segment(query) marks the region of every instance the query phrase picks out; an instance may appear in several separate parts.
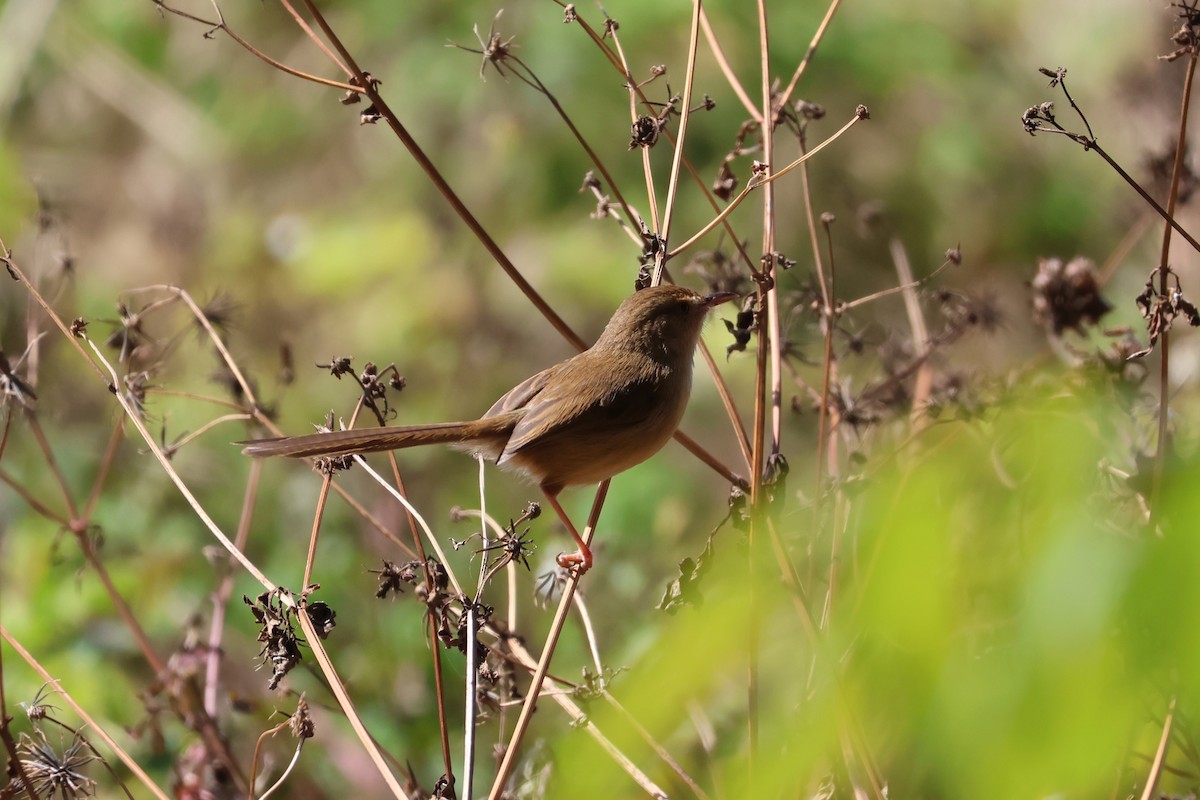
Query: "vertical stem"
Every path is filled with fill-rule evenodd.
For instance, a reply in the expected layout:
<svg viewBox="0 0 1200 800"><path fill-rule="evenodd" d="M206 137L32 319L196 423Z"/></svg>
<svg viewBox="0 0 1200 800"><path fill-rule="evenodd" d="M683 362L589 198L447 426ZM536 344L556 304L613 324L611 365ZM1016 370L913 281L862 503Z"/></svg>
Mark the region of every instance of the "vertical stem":
<svg viewBox="0 0 1200 800"><path fill-rule="evenodd" d="M763 278L758 287L760 315L756 364L754 429L751 474L751 506L753 510L748 537L748 579L752 620L757 618L756 569L756 529L761 524L760 509L764 458L763 454L766 419L765 397L767 381L768 352L774 357L778 346L777 337L772 335L772 327L778 324L778 309L775 289L774 240L774 185L768 183L763 189ZM765 0L758 0L757 6L759 23L763 158L769 169L773 168L773 132L775 119L769 62L768 18ZM748 740L747 787L749 796L755 793L755 763L757 759L759 713L758 656L759 642L756 625L748 626L748 669L747 704ZM779 444L773 437L772 445L773 453Z"/></svg>
<svg viewBox="0 0 1200 800"><path fill-rule="evenodd" d="M535 671L523 705L489 794L489 800L498 800L504 794L504 787L514 767L520 744L528 728L558 640L570 609L579 578L573 573L567 582ZM585 544L590 544L609 486L609 481L605 480L599 484L585 530L582 535Z"/></svg>
<svg viewBox="0 0 1200 800"><path fill-rule="evenodd" d="M668 241L672 221L684 146L689 118L699 32L699 23L702 7L702 0L694 0L688 54L679 125L673 155L662 222L659 234L665 245ZM665 248L657 254L652 285L660 285L665 257Z"/></svg>
<svg viewBox="0 0 1200 800"><path fill-rule="evenodd" d="M1160 360L1158 433L1151 496L1151 510L1152 520L1158 516L1157 500L1161 486L1165 462L1169 449L1168 410L1169 400L1169 328L1161 334ZM1168 219L1173 221L1174 213L1178 197L1178 186L1183 164L1191 93L1198 55L1194 49L1188 61L1181 105L1179 132L1166 211ZM1172 233L1172 226L1169 222L1164 225L1163 240L1159 268L1159 296L1166 296L1169 290L1169 256Z"/></svg>
<svg viewBox="0 0 1200 800"><path fill-rule="evenodd" d="M479 470L481 543L478 581L475 596L466 603L466 671L464 713L464 753L463 776L464 781L463 796L468 799L473 796L473 776L476 754L476 701L478 673L476 639L477 621L475 611L476 604L481 598L487 571L487 553L489 545L485 493L485 461L482 455L476 454Z"/></svg>

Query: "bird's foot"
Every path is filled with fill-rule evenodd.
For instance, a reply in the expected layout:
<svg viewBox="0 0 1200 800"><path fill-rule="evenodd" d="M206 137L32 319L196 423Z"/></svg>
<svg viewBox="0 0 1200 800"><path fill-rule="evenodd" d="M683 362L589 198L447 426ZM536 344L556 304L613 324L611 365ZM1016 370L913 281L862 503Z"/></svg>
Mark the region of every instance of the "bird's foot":
<svg viewBox="0 0 1200 800"><path fill-rule="evenodd" d="M572 553L559 553L555 559L558 566L569 571L573 575L577 578L582 576L591 568L593 561L590 550L582 550Z"/></svg>

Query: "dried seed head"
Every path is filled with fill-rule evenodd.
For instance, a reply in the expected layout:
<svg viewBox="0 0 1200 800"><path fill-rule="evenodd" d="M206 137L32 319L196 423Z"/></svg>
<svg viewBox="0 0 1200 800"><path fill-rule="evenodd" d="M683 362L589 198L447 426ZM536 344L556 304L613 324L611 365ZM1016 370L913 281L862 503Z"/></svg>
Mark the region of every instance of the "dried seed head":
<svg viewBox="0 0 1200 800"><path fill-rule="evenodd" d="M1065 264L1059 258L1040 259L1037 273L1031 283L1035 318L1050 328L1054 336L1059 336L1064 330L1071 329L1082 334L1086 325L1095 325L1104 314L1111 310L1111 305L1101 296L1092 262L1084 258L1076 258Z"/></svg>

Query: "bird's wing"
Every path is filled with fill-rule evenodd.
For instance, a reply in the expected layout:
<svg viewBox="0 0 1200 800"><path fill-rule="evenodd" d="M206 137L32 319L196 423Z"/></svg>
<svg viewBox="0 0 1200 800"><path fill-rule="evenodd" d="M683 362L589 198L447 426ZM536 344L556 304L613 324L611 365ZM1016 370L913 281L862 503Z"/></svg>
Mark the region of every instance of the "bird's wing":
<svg viewBox="0 0 1200 800"><path fill-rule="evenodd" d="M491 408L482 415L483 420L513 411L525 409L533 399L541 393L549 380L564 364L559 363L535 374L514 387L495 402Z"/></svg>
<svg viewBox="0 0 1200 800"><path fill-rule="evenodd" d="M587 351L552 368L553 374L540 373L536 378L547 376L523 400L523 413L513 429L498 463L504 463L526 447L553 437L566 428L594 433L596 428L606 429L619 422L621 427L634 426L649 414L656 399L653 394L638 389L642 381L627 379L618 384L611 382L611 370L601 369Z"/></svg>

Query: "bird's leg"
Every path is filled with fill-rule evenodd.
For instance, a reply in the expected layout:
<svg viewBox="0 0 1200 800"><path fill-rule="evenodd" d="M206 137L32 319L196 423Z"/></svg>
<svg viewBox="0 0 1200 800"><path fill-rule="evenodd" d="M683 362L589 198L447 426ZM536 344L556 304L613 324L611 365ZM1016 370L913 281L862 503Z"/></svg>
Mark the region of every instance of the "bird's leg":
<svg viewBox="0 0 1200 800"><path fill-rule="evenodd" d="M577 576L581 576L591 568L593 561L591 550L581 536L557 500L557 491L551 491L543 487L544 494L577 544L578 550L574 553L559 553L556 557L556 563L565 569L574 571Z"/></svg>

